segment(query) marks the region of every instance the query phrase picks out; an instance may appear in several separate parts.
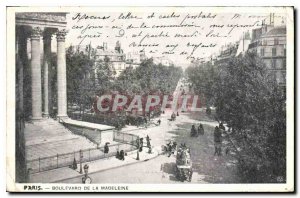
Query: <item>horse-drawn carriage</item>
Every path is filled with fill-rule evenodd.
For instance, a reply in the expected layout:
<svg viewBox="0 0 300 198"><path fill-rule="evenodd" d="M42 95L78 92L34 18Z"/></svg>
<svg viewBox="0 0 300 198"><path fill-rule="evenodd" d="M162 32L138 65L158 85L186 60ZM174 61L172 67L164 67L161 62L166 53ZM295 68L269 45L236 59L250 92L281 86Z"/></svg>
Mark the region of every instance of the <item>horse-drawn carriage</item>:
<svg viewBox="0 0 300 198"><path fill-rule="evenodd" d="M181 182L187 181L191 182L193 172L192 169L192 163L190 155L190 149L185 146L186 145L182 145L178 148L176 158L176 176Z"/></svg>

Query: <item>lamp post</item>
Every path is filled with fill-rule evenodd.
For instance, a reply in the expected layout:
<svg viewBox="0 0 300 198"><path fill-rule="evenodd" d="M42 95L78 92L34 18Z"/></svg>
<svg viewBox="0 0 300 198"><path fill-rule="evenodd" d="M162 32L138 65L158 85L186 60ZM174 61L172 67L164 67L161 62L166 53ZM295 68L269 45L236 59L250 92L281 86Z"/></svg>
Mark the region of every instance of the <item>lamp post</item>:
<svg viewBox="0 0 300 198"><path fill-rule="evenodd" d="M137 149L138 147L137 152L137 156L136 160L140 160L139 155L140 143L139 136L137 139Z"/></svg>
<svg viewBox="0 0 300 198"><path fill-rule="evenodd" d="M80 155L80 174L82 174L82 161L83 155L81 150L79 151Z"/></svg>
<svg viewBox="0 0 300 198"><path fill-rule="evenodd" d="M84 167L85 177L89 176L88 175L88 171L89 167L86 163Z"/></svg>

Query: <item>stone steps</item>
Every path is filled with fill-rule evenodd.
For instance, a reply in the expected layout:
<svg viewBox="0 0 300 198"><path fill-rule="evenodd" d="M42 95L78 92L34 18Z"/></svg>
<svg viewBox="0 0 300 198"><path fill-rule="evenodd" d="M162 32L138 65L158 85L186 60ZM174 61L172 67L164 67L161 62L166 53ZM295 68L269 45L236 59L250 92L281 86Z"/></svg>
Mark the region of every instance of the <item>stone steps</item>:
<svg viewBox="0 0 300 198"><path fill-rule="evenodd" d="M79 135L74 134L57 121L50 119L44 119L39 121L31 123L25 123L25 133L26 157L27 161L45 157L53 156L59 154L69 153L80 150L92 148L96 148L96 145L84 137Z"/></svg>

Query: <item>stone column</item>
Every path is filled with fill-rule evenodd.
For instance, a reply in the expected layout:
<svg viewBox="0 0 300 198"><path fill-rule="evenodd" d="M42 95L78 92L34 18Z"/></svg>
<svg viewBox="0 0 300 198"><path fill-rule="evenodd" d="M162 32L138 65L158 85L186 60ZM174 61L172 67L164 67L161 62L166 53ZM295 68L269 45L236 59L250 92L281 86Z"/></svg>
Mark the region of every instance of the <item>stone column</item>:
<svg viewBox="0 0 300 198"><path fill-rule="evenodd" d="M34 120L43 118L42 117L42 103L41 82L41 66L40 47L40 43L41 29L38 27L34 27L33 29L32 27L31 38L31 83L32 103L32 119Z"/></svg>
<svg viewBox="0 0 300 198"><path fill-rule="evenodd" d="M20 26L18 27L17 25L16 32L16 53L17 51L16 60L16 68L18 72L18 79L17 83L19 88L18 92L19 96L19 111L21 112L18 112L23 119L24 117L24 73L28 65L27 48L27 43L28 33L25 29L24 27Z"/></svg>
<svg viewBox="0 0 300 198"><path fill-rule="evenodd" d="M58 112L57 116L60 117L67 117L67 100L66 73L66 63L65 44L65 40L66 30L59 30L56 35L57 39L57 87L58 95L57 100L58 108Z"/></svg>
<svg viewBox="0 0 300 198"><path fill-rule="evenodd" d="M48 95L49 91L49 86L48 79L49 75L48 70L48 66L50 62L51 54L51 34L46 33L44 36L44 116L47 117L49 116L49 99Z"/></svg>

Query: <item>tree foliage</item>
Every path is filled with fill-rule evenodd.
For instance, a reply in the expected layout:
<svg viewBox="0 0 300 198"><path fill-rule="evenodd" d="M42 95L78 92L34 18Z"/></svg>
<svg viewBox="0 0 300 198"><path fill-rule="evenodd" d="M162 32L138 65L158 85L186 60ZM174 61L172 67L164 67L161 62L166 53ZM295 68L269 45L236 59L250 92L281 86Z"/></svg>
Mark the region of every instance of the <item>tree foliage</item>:
<svg viewBox="0 0 300 198"><path fill-rule="evenodd" d="M116 73L109 59L105 57L104 61L100 61L83 53L75 52L74 48L70 47L67 51L67 75L68 97L68 102L80 105L83 109L92 105L94 96L99 95L118 92L132 97L136 94L143 95L158 93L165 94L171 94L175 89L178 81L183 73L180 67L158 65L154 64L152 59L148 59L144 61L136 68L128 67L122 71L120 75L116 78Z"/></svg>
<svg viewBox="0 0 300 198"><path fill-rule="evenodd" d="M164 94L171 94L175 89L178 81L182 75L183 71L180 67L158 65L154 64L152 59L148 59L143 61L140 66L134 69L130 67L124 70L117 79L116 82L118 88L121 92L125 92L128 94L149 94L158 92Z"/></svg>
<svg viewBox="0 0 300 198"><path fill-rule="evenodd" d="M213 82L208 80L204 77L208 73L196 74L195 68L200 72L204 71L202 67L197 66L189 71L188 75L190 80L199 87L205 87L205 85L211 83L210 88L216 110L217 120L224 122L232 129L230 134L227 136L233 144L236 151L239 162L240 162L241 172L247 182L276 182L277 176L285 178L286 162L286 112L285 93L282 88L277 84L273 73L268 70L262 61L256 54L249 53L244 56L240 56L229 59L226 63L216 65L215 77ZM211 94L201 89L198 91L204 91L205 94ZM197 81L192 79L199 79Z"/></svg>
<svg viewBox="0 0 300 198"><path fill-rule="evenodd" d="M73 46L70 46L67 50L66 54L67 76L67 88L68 92L67 95L69 103L80 105L80 109L84 109L87 105L91 105L91 97L94 93L95 86L93 78L91 78L93 71L94 60L87 55L82 52L79 53L75 51Z"/></svg>
<svg viewBox="0 0 300 198"><path fill-rule="evenodd" d="M195 94L202 96L202 101L203 99L206 101L206 105L209 106L214 103L213 102L213 98L214 100L213 93L213 87L216 76L216 69L212 63L210 62L205 62L207 63L199 64L195 64L187 68L185 72L188 81L191 82L192 87L194 87Z"/></svg>

